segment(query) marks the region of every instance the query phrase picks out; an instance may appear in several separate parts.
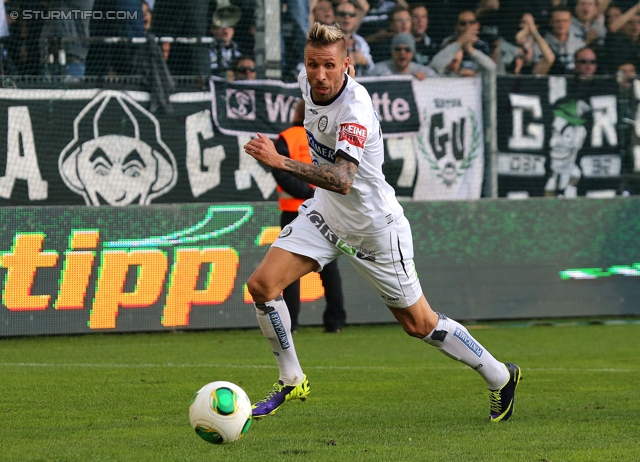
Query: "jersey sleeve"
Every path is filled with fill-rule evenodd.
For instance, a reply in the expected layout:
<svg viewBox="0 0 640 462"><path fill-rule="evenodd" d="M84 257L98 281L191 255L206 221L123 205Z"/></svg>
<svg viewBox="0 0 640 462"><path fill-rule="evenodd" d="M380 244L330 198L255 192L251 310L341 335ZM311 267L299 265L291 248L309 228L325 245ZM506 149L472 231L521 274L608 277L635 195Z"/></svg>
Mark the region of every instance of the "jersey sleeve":
<svg viewBox="0 0 640 462"><path fill-rule="evenodd" d="M372 134L373 126L373 111L370 100L366 101L369 98L355 98L344 105L337 121L337 130L335 152L340 151L342 155L357 165L361 162L365 145L368 139Z"/></svg>

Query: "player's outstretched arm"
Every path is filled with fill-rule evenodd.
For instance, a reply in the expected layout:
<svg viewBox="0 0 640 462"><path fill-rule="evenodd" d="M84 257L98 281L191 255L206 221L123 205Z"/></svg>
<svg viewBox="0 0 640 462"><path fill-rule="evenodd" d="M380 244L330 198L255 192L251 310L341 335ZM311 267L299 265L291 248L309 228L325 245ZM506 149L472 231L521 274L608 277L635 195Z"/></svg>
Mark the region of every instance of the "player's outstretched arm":
<svg viewBox="0 0 640 462"><path fill-rule="evenodd" d="M338 155L337 154L335 164L327 164L317 165L300 162L280 155L276 150L272 141L264 135L258 133L256 137L244 146L245 152L266 166L284 171L296 177L321 188L344 195L348 194L353 183L357 168L355 164Z"/></svg>

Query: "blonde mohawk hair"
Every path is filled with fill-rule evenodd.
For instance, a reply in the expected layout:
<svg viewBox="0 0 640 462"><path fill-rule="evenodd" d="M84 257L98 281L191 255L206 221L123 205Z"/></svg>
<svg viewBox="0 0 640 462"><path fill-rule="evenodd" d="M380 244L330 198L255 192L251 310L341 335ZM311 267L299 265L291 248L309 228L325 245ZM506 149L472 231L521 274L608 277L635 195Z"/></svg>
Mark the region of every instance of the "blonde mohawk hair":
<svg viewBox="0 0 640 462"><path fill-rule="evenodd" d="M332 45L341 41L345 46L346 50L346 41L344 32L342 31L337 23L333 25L327 25L316 22L310 27L307 36L307 45L322 47Z"/></svg>

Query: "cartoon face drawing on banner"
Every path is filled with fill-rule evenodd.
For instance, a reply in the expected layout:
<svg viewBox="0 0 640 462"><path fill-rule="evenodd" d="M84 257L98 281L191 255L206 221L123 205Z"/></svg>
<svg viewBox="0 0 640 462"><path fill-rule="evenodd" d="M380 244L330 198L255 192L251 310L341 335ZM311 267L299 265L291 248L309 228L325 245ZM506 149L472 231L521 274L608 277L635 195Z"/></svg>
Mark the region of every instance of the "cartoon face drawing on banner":
<svg viewBox="0 0 640 462"><path fill-rule="evenodd" d="M552 196L557 192L567 197L575 197L577 193L577 185L582 173L576 162L577 156L585 141L587 134L585 119L580 116L590 109L587 103L581 100L569 99L561 99L553 106L554 118L551 137L549 143L552 173L545 186L545 195Z"/></svg>
<svg viewBox="0 0 640 462"><path fill-rule="evenodd" d="M104 91L91 101L74 120L74 138L62 151L59 158L59 171L66 185L73 191L83 196L87 205L102 205L123 206L132 204L147 205L154 199L166 193L177 183L177 165L174 155L161 139L159 122L154 116L126 94L118 91Z"/></svg>

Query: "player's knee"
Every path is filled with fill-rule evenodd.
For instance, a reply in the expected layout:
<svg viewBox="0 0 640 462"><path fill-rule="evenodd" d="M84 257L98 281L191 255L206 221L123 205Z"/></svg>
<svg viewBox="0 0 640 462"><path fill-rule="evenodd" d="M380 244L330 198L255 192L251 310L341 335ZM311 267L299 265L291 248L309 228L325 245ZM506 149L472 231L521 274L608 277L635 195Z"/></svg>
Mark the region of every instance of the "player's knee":
<svg viewBox="0 0 640 462"><path fill-rule="evenodd" d="M260 301L260 302L272 300L278 295L278 292L271 287L267 280L263 278L257 273L252 274L247 282L247 289L249 293L252 297L254 301Z"/></svg>
<svg viewBox="0 0 640 462"><path fill-rule="evenodd" d="M403 325L404 330L409 336L417 338L422 339L428 335L428 332L424 334L424 329L421 329L419 326L415 325Z"/></svg>

